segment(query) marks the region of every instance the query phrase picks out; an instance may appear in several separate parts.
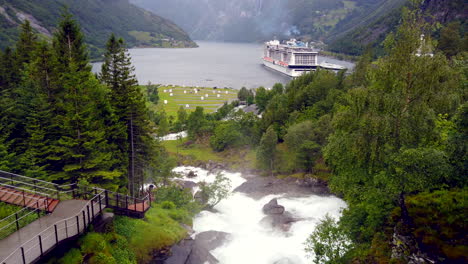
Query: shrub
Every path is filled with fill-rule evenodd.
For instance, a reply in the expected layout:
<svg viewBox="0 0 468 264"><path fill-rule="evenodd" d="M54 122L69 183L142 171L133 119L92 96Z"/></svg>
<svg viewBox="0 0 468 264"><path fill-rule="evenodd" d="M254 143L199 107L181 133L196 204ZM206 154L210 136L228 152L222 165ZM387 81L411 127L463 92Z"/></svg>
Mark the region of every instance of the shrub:
<svg viewBox="0 0 468 264"><path fill-rule="evenodd" d="M164 209L169 209L167 210L175 209L176 207L174 203L170 201L165 201L161 203L161 207Z"/></svg>

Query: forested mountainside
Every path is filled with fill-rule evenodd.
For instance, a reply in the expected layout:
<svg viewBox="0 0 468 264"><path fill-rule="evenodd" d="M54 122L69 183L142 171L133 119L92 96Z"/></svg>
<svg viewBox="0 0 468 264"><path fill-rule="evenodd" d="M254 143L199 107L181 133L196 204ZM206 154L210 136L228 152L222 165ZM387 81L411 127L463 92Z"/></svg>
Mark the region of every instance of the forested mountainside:
<svg viewBox="0 0 468 264"><path fill-rule="evenodd" d="M81 25L86 36L86 41L93 57L101 53L111 32L114 32L117 36L125 38L129 46L179 47L191 47L196 45L183 30L173 23L150 12L130 4L128 0L0 0L0 35L0 49L12 45L18 38L19 26L25 19L30 20L32 25L35 30L48 38L52 36L64 6L68 7L70 11L76 18Z"/></svg>
<svg viewBox="0 0 468 264"><path fill-rule="evenodd" d="M367 14L361 14L357 13L340 22L336 27L334 33L329 36L327 40L330 50L339 53L345 53L355 55L361 55L367 46L371 46L380 54L383 50L382 42L388 33L394 31L401 20L401 8L408 0L386 0L381 3L375 4L369 9ZM426 20L434 25L434 37L438 37L440 33L440 29L452 22L459 22L460 35L464 35L467 30L466 18L468 13L467 6L464 0L439 1L435 0L425 0L421 2L420 9L424 14Z"/></svg>
<svg viewBox="0 0 468 264"><path fill-rule="evenodd" d="M164 0L160 1L142 0L130 0L134 3L151 10L161 16L173 19L195 39L202 39L232 41L256 41L268 39L275 36L283 38L290 37L299 37L309 40L328 40L329 37L339 35L362 25L366 25L375 19L402 5L407 0L288 0L284 1L242 0L238 1L216 0L195 1L185 0Z"/></svg>
<svg viewBox="0 0 468 264"><path fill-rule="evenodd" d="M361 55L368 45L378 49L378 53L384 51L380 44L388 33L395 30L401 20L401 8L410 1L406 0L288 0L284 1L276 0L267 1L259 0L240 0L236 1L218 0L193 1L189 0L163 0L159 1L145 0L130 0L135 4L148 9L164 17L171 18L190 34L192 38L223 41L261 41L277 37L283 39L293 37L308 41L322 41L329 46L326 48L334 52ZM428 14L427 19L439 26L455 20L465 21L467 12L462 0L443 1L425 0L421 2L421 10ZM462 22L462 28L466 27Z"/></svg>

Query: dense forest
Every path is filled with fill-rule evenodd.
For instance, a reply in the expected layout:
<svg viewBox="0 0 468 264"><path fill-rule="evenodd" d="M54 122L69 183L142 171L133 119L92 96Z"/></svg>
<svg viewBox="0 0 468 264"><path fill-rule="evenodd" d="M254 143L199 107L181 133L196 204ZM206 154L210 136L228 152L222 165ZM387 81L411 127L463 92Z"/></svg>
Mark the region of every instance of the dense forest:
<svg viewBox="0 0 468 264"><path fill-rule="evenodd" d="M468 164L467 103L467 50L463 43L458 23L452 23L443 28L437 42L430 39L433 28L425 22L421 13L416 9L403 9L403 19L396 32L388 35L384 43L387 55L375 60L370 49L362 56L353 73L335 73L321 70L299 77L285 86L277 84L270 90L261 87L254 91L242 88L238 95L240 101L256 105L261 112L261 119L254 114L232 111L238 103L226 104L214 114L206 114L200 107L188 115L181 107L178 120L169 123L172 131L188 130L189 140L180 148L190 148L189 144L206 144L219 153L250 147L256 154L256 166L265 175L294 175L298 177L314 178L327 183L334 193L344 198L348 205L338 223L331 218L325 218L307 242L306 250L315 253L314 263L406 263L416 259L446 263L465 263L467 259L466 201ZM169 125L166 119L160 124Z"/></svg>
<svg viewBox="0 0 468 264"><path fill-rule="evenodd" d="M92 73L84 37L79 26L69 13L64 13L51 43L40 40L28 21L22 24L19 39L15 46L8 48L1 54L0 96L0 169L58 183L66 183L79 182L85 184L98 185L109 189L137 195L143 183L144 176L163 163L162 149L152 137L152 127L146 105L146 99L135 78L125 43L113 35L109 39L102 71L98 76Z"/></svg>
<svg viewBox="0 0 468 264"><path fill-rule="evenodd" d="M404 9L398 29L384 40L385 55L375 60L371 49L367 50L352 73L319 70L293 80L285 86L278 84L271 89L259 88L254 91L243 88L238 93L239 101L257 105L262 117L234 110L238 102L226 104L213 114L206 114L201 106L189 114L181 107L176 119L170 119L162 113L150 113L146 106L157 101L157 88L150 85L144 89L138 85L124 41L114 35L108 36L102 69L98 75L92 73L85 38L76 20L68 13L64 12L50 43L42 40L27 21L22 24L18 41L0 54L0 169L58 183L76 182L98 186L138 196L144 181L149 178L166 184L174 164L154 135L187 130L189 139L181 148L197 143L205 144L218 153L245 148L253 150L258 171L266 176L291 175L326 182L333 193L343 198L348 205L340 219L324 218L305 245L307 251L314 253L314 263L406 263L417 260L441 263L467 263L466 201L468 165L468 132L467 49L460 23L454 22L437 29L426 23L418 8ZM161 237L157 246L168 246L184 236L184 231L174 219L190 224L188 212L197 212L191 196L177 188L162 188L155 195L158 210L152 210L147 219L133 222L126 218L117 219L114 233L103 235L92 233L81 240L81 247L66 256L81 261L87 256L118 259L131 259L130 263L149 260L154 239L150 236Z"/></svg>
<svg viewBox="0 0 468 264"><path fill-rule="evenodd" d="M105 47L106 40L111 33L126 39L128 46L179 47L192 47L196 46L185 32L172 22L131 4L126 0L108 1L89 0L85 2L73 0L45 0L39 1L17 0L0 0L0 25L2 29L0 33L0 49L13 45L18 39L20 29L19 25L28 19L35 31L41 34L41 38L51 38L56 28L56 21L60 18L61 10L66 6L81 25L85 35L85 39L92 58L102 55Z"/></svg>

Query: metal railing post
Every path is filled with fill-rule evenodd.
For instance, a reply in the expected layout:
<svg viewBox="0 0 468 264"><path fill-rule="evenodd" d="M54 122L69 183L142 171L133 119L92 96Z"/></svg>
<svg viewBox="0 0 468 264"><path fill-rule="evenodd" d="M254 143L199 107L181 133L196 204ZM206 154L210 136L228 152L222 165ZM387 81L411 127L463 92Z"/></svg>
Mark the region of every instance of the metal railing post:
<svg viewBox="0 0 468 264"><path fill-rule="evenodd" d="M90 205L85 206L87 207L87 212L88 220L88 224L91 223L90 215L89 206Z"/></svg>
<svg viewBox="0 0 468 264"><path fill-rule="evenodd" d="M80 232L79 219L79 218L78 214L77 216L76 214L77 228L77 236Z"/></svg>
<svg viewBox="0 0 468 264"><path fill-rule="evenodd" d="M57 196L57 200L60 200L60 193L58 185L56 185L56 189L57 191L56 192Z"/></svg>
<svg viewBox="0 0 468 264"><path fill-rule="evenodd" d="M67 220L65 220L65 224L66 238L68 238L68 231Z"/></svg>
<svg viewBox="0 0 468 264"><path fill-rule="evenodd" d="M16 212L15 214L16 222L15 220L16 224L17 232L19 229L19 225L18 216Z"/></svg>
<svg viewBox="0 0 468 264"><path fill-rule="evenodd" d="M37 210L36 208L38 216L39 218L40 216L40 210L39 205L39 201L37 201L36 204Z"/></svg>
<svg viewBox="0 0 468 264"><path fill-rule="evenodd" d="M102 206L101 195L98 196L99 202L99 209L101 213L102 211Z"/></svg>
<svg viewBox="0 0 468 264"><path fill-rule="evenodd" d="M55 231L56 244L58 245L59 242L58 237L57 225L55 223L54 227Z"/></svg>
<svg viewBox="0 0 468 264"><path fill-rule="evenodd" d="M26 207L25 193L23 189L22 193L23 199L23 206Z"/></svg>
<svg viewBox="0 0 468 264"><path fill-rule="evenodd" d="M83 209L82 213L83 219L83 233L85 231L86 225L86 221L85 212Z"/></svg>
<svg viewBox="0 0 468 264"><path fill-rule="evenodd" d="M23 264L26 264L25 253L24 254L24 249L25 248L21 247L21 252Z"/></svg>
<svg viewBox="0 0 468 264"><path fill-rule="evenodd" d="M41 257L43 257L43 250L42 239L41 235L38 236L39 240L39 244Z"/></svg>
<svg viewBox="0 0 468 264"><path fill-rule="evenodd" d="M106 206L107 208L109 205L109 201L108 192L109 191L105 190L105 194Z"/></svg>
<svg viewBox="0 0 468 264"><path fill-rule="evenodd" d="M92 218L93 220L95 215L94 210L94 200L95 199L91 200L91 206Z"/></svg>

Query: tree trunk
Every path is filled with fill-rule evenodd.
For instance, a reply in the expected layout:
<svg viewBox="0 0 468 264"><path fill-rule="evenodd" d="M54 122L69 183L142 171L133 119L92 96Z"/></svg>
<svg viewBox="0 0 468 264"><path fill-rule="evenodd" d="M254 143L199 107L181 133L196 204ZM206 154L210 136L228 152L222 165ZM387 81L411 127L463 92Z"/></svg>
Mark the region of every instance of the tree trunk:
<svg viewBox="0 0 468 264"><path fill-rule="evenodd" d="M133 118L133 114L130 114L130 161L129 180L129 187L130 195L132 195L133 197L134 192L134 188L135 168L135 148L134 135Z"/></svg>

